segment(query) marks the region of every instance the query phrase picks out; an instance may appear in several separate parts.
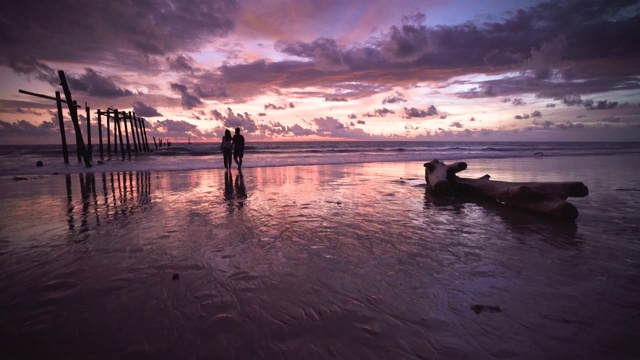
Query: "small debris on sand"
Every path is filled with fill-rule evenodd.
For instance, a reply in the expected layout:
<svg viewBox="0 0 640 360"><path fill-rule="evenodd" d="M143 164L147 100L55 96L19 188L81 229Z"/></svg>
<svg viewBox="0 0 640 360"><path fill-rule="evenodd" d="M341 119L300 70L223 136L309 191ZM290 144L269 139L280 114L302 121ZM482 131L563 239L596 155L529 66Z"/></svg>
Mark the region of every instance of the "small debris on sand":
<svg viewBox="0 0 640 360"><path fill-rule="evenodd" d="M486 311L487 312L501 312L503 311L499 306L485 305L476 304L471 306L471 309L477 314L479 314Z"/></svg>

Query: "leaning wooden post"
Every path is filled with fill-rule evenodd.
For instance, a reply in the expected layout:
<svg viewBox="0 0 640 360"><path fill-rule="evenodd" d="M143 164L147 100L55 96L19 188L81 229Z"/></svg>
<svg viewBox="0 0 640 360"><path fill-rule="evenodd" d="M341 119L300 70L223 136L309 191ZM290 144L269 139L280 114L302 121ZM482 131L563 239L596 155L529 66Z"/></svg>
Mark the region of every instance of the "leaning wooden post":
<svg viewBox="0 0 640 360"><path fill-rule="evenodd" d="M90 159L92 159L92 146L91 137L90 116L90 108L87 103L86 101L85 104L86 113L87 129L87 148L88 154Z"/></svg>
<svg viewBox="0 0 640 360"><path fill-rule="evenodd" d="M63 123L63 118L62 101L60 97L60 92L56 90L56 101L57 105L58 117L59 124L61 137L62 147L63 156L65 164L69 163L68 155L68 151L65 131Z"/></svg>
<svg viewBox="0 0 640 360"><path fill-rule="evenodd" d="M121 126L120 125L119 114L116 110L114 113L114 120L117 125L117 127L120 143L120 148L122 156L122 160L126 159L125 158L125 151L123 143Z"/></svg>
<svg viewBox="0 0 640 360"><path fill-rule="evenodd" d="M138 147L136 138L135 133L134 121L133 119L132 112L129 112L128 115L130 123L131 129L131 134L134 150L137 155L138 152Z"/></svg>
<svg viewBox="0 0 640 360"><path fill-rule="evenodd" d="M127 117L125 112L123 110L122 114L123 118L122 116L124 126L125 136L127 145L126 147L129 159L131 158L131 147L129 139L127 124Z"/></svg>
<svg viewBox="0 0 640 360"><path fill-rule="evenodd" d="M78 144L77 145L84 160L86 167L92 167L91 162L86 149L82 138L80 126L78 120L77 109L77 105L72 99L70 90L68 86L64 72L61 70L58 72L61 83L69 109L71 117L77 137Z"/></svg>
<svg viewBox="0 0 640 360"><path fill-rule="evenodd" d="M154 145L157 150L158 148L158 144L157 144L155 136L153 136Z"/></svg>
<svg viewBox="0 0 640 360"><path fill-rule="evenodd" d="M102 113L99 108L98 111L98 129L99 141L99 145L100 159L104 161L104 153L102 137Z"/></svg>

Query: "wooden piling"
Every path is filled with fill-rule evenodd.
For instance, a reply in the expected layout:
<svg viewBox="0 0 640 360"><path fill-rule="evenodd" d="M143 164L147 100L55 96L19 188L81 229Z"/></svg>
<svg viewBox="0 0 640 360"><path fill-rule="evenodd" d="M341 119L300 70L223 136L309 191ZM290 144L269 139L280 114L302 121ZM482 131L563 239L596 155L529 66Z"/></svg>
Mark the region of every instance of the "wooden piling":
<svg viewBox="0 0 640 360"><path fill-rule="evenodd" d="M125 112L123 110L122 114L122 118L124 126L126 142L127 144L126 148L127 150L129 160L131 157L131 147L129 139L126 117L127 117Z"/></svg>
<svg viewBox="0 0 640 360"><path fill-rule="evenodd" d="M108 109L106 112L106 124L107 132L106 136L107 140L107 149L108 157L110 160L111 156L111 147L110 128L110 113Z"/></svg>
<svg viewBox="0 0 640 360"><path fill-rule="evenodd" d="M77 130L79 131L75 132L76 138L76 153L78 161L78 162L82 162L83 157L82 156L81 148L79 144L82 140L82 134L79 126ZM76 121L80 126L79 121L79 120L76 115ZM73 101L73 105L77 105L76 101Z"/></svg>
<svg viewBox="0 0 640 360"><path fill-rule="evenodd" d="M99 145L100 159L104 161L104 153L102 135L102 113L99 108L98 111L98 129Z"/></svg>
<svg viewBox="0 0 640 360"><path fill-rule="evenodd" d="M140 132L138 125L138 119L136 116L135 112L133 112L133 120L135 127L135 131L137 139L138 145L140 152L142 152L144 151L144 147L141 141Z"/></svg>
<svg viewBox="0 0 640 360"><path fill-rule="evenodd" d="M154 135L153 139L155 148L158 149L158 144L156 143L156 139Z"/></svg>
<svg viewBox="0 0 640 360"><path fill-rule="evenodd" d="M86 101L85 103L86 114L87 128L87 151L90 159L92 159L92 145L91 137L90 116L90 108L87 103Z"/></svg>
<svg viewBox="0 0 640 360"><path fill-rule="evenodd" d="M122 132L119 118L119 114L118 111L115 111L114 114L114 120L117 125L118 132L120 144L120 149L122 156L122 160L126 159L125 158L125 151L123 143Z"/></svg>
<svg viewBox="0 0 640 360"><path fill-rule="evenodd" d="M138 152L138 146L135 133L135 129L133 117L132 112L128 112L129 121L130 121L131 130L131 134L134 150L137 156Z"/></svg>
<svg viewBox="0 0 640 360"><path fill-rule="evenodd" d="M91 162L86 149L82 138L80 126L78 120L77 109L77 105L72 99L70 90L68 86L64 72L61 69L58 73L65 96L66 100L77 137L77 145L82 156L84 160L86 167L92 167Z"/></svg>
<svg viewBox="0 0 640 360"><path fill-rule="evenodd" d="M116 121L117 115L116 117L117 111L114 111L114 153L117 154L118 152L118 131L117 126L119 126L119 121Z"/></svg>
<svg viewBox="0 0 640 360"><path fill-rule="evenodd" d="M60 97L60 92L56 90L56 101L58 114L58 118L60 130L63 156L65 164L69 164L68 150L65 131L63 123L63 118L62 101Z"/></svg>
<svg viewBox="0 0 640 360"><path fill-rule="evenodd" d="M80 127L76 133L75 132L76 140L76 153L78 161L78 162L82 162L83 160L83 154L82 156L83 151L81 149L80 142L83 142L82 134L80 129ZM75 105L76 103L74 100L73 104ZM77 119L77 122L79 122L79 119ZM86 149L85 147L85 151L86 153Z"/></svg>

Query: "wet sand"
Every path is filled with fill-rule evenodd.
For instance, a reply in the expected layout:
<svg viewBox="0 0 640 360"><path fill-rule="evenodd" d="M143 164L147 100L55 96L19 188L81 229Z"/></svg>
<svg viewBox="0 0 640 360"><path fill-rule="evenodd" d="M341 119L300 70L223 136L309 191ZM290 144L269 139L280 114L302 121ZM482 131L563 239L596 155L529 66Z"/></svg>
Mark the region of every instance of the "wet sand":
<svg viewBox="0 0 640 360"><path fill-rule="evenodd" d="M639 156L580 157L473 160L460 176L491 175L493 179L511 181L583 181L590 189L589 197L569 200L581 211L576 223L562 223L487 202L432 198L425 194L423 163L386 163L246 169L241 176L234 170L228 177L222 169L178 172L134 172L33 176L23 182L0 178L0 358L182 358L249 359L253 358L436 359L632 359L640 357L637 335L640 331L640 183Z"/></svg>

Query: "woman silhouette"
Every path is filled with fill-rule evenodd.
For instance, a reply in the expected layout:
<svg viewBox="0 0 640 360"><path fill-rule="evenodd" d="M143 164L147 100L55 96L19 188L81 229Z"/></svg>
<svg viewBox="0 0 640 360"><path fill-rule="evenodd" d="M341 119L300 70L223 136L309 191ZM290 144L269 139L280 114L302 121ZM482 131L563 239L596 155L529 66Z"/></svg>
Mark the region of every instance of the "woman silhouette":
<svg viewBox="0 0 640 360"><path fill-rule="evenodd" d="M225 134L222 139L221 149L223 154L224 162L225 169L229 171L231 170L232 160L232 152L233 142L230 130L225 130Z"/></svg>

